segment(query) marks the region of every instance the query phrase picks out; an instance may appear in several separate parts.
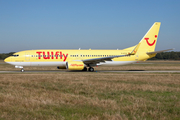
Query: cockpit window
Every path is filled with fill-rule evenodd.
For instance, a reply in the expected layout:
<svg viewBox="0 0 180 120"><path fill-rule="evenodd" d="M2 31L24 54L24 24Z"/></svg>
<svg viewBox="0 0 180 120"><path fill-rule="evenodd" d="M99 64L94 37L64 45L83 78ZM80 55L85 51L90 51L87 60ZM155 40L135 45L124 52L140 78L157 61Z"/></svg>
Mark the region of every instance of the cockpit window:
<svg viewBox="0 0 180 120"><path fill-rule="evenodd" d="M16 57L20 56L17 54L15 55L11 55L15 57Z"/></svg>

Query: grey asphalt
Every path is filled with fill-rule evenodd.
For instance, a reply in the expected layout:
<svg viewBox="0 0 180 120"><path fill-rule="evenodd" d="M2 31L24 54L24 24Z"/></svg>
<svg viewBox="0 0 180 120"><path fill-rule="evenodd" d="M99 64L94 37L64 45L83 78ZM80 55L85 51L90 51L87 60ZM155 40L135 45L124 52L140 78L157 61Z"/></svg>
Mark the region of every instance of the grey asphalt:
<svg viewBox="0 0 180 120"><path fill-rule="evenodd" d="M93 71L96 72L111 72L116 73L114 72L121 73L180 73L180 71L175 70L161 71L149 71L147 70L148 71L144 70L133 70L119 71L121 70L117 71L112 71L114 70L111 71L107 70L109 71L103 70L105 71L101 70L97 70L99 71ZM44 73L44 72L48 73L61 72L59 73L66 72L84 72L82 71L69 71L55 70L43 70L39 71L33 70L35 71L29 70L28 72L28 70L22 73ZM0 71L0 73L21 73L21 71Z"/></svg>

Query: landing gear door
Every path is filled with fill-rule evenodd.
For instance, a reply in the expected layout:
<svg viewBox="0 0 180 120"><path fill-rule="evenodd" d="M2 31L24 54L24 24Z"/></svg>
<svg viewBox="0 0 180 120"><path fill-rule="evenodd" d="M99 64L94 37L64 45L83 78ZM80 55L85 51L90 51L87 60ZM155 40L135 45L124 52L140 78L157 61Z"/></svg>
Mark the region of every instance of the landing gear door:
<svg viewBox="0 0 180 120"><path fill-rule="evenodd" d="M30 53L29 52L25 52L25 60L28 61L30 60Z"/></svg>

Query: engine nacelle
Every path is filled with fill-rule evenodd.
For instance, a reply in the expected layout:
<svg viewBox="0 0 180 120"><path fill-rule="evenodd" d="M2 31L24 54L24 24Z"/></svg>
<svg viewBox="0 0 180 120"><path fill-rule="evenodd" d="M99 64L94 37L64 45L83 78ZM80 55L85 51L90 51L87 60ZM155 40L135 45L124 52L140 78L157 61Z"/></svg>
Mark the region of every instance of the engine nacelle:
<svg viewBox="0 0 180 120"><path fill-rule="evenodd" d="M67 62L66 65L66 69L71 70L83 70L84 68L84 63L81 61L69 61L71 62Z"/></svg>

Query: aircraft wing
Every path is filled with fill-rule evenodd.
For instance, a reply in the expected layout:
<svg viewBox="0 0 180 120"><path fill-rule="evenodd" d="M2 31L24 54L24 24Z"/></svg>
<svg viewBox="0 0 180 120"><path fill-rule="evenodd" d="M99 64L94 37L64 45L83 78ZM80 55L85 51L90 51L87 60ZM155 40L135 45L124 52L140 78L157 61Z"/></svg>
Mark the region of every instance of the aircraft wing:
<svg viewBox="0 0 180 120"><path fill-rule="evenodd" d="M174 49L169 49L165 50L157 51L151 52L147 52L148 55L153 54L155 54L168 51L172 50Z"/></svg>
<svg viewBox="0 0 180 120"><path fill-rule="evenodd" d="M96 64L100 62L111 61L112 61L113 57L114 58L120 57L129 56L128 54L126 55L121 55L115 56L103 57L99 58L89 59L81 60L85 63L84 64L88 65L86 64Z"/></svg>
<svg viewBox="0 0 180 120"><path fill-rule="evenodd" d="M135 55L141 43L140 43L136 46L135 47L131 53L123 55L113 56L99 58L89 59L81 60L85 63L84 64L88 65L89 64L96 64L100 62L111 61L112 61L113 58L122 57L126 56Z"/></svg>

